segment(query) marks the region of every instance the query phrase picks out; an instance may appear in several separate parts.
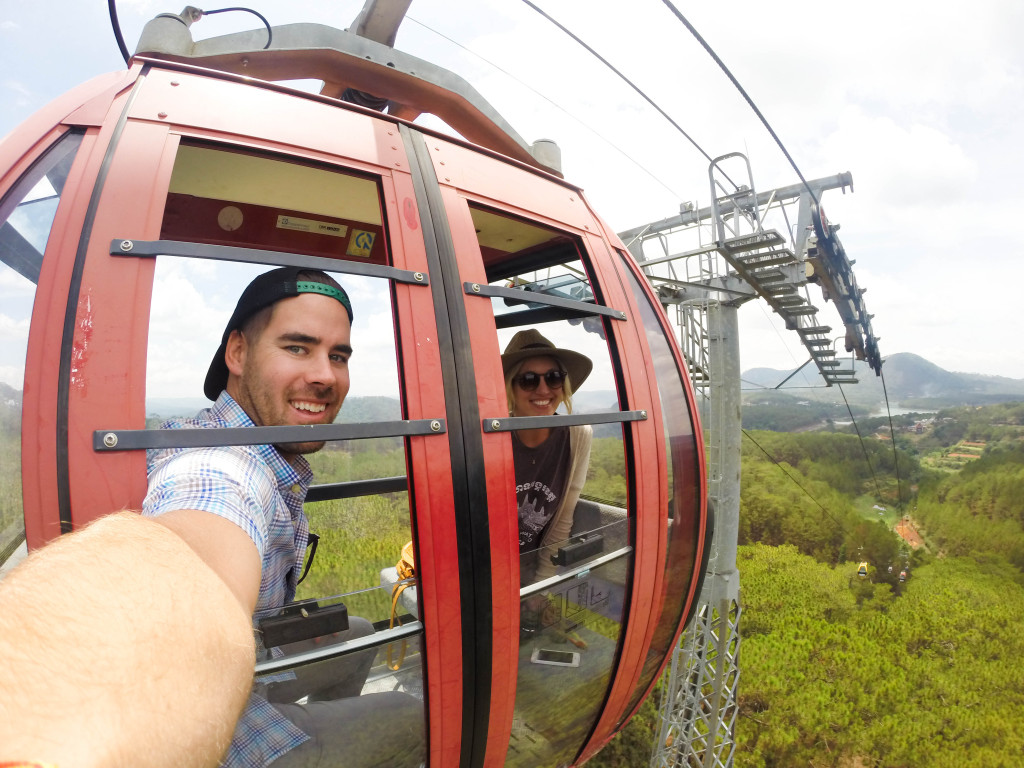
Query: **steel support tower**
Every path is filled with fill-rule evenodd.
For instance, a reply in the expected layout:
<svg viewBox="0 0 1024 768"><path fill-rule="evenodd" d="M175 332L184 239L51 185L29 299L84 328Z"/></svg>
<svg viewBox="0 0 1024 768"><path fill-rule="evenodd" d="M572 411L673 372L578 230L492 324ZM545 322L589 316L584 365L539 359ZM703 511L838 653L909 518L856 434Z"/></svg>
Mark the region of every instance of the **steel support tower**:
<svg viewBox="0 0 1024 768"><path fill-rule="evenodd" d="M738 713L740 589L736 563L740 497L741 405L738 306L758 298L764 299L800 338L827 385L856 382L853 370L840 370L831 343L831 327L820 322L807 285L818 282L826 300L832 299L846 329L846 348L877 367L877 346L850 265L819 203L824 190L853 186L848 173L757 194L747 158L737 153L712 160L709 171L711 205L702 209L685 203L677 216L619 233L655 288L679 335L678 340L701 402L706 441L710 504L714 511L715 530L705 582L693 620L684 633L668 668L651 767L731 767L735 750L734 727Z"/></svg>

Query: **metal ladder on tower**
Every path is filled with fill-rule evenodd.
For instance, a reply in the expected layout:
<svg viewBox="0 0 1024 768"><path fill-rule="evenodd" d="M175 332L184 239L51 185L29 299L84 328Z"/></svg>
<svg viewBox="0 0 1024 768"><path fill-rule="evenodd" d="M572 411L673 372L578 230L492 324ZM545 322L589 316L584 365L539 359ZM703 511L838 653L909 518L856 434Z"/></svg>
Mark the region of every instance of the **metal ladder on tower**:
<svg viewBox="0 0 1024 768"><path fill-rule="evenodd" d="M704 410L710 502L714 504L716 527L708 569L697 610L674 653L664 684L659 730L650 765L665 768L683 765L715 768L731 766L735 745L733 730L738 711L740 602L736 554L738 536L740 427L739 354L737 308L745 302L762 297L801 340L827 384L856 383L853 370L841 370L829 337L831 327L820 322L807 293L807 283L817 281L817 240L809 233L822 191L852 185L849 173L757 194L747 158L737 153L712 160L709 173L713 205L700 210L687 203L676 217L619 233L667 308L674 305L680 347ZM784 206L798 204L796 235L790 238L765 225L769 213L779 213L786 224L790 221ZM741 159L748 184L734 185L722 168L723 161ZM690 234L688 247L674 246L678 234ZM656 244L660 254L647 254L644 245ZM710 225L712 237L705 241L703 229Z"/></svg>

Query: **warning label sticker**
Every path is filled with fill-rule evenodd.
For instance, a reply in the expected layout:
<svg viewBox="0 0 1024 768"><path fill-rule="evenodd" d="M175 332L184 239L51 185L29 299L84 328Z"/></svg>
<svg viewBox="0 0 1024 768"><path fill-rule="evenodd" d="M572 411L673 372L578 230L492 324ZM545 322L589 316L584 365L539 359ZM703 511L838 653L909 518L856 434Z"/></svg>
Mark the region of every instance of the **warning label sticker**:
<svg viewBox="0 0 1024 768"><path fill-rule="evenodd" d="M348 233L348 225L281 215L277 219L277 228L307 232L338 237L345 237Z"/></svg>

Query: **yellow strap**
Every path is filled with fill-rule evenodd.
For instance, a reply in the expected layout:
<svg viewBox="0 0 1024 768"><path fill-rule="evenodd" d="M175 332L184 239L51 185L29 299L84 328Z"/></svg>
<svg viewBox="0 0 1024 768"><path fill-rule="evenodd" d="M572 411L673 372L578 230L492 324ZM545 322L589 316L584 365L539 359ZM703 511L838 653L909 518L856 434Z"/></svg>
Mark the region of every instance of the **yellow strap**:
<svg viewBox="0 0 1024 768"><path fill-rule="evenodd" d="M399 598L402 593L410 584L396 584L393 588L393 593L389 628L394 628L396 620L401 627L401 621L397 614L397 605ZM388 644L387 649L387 664L390 669L397 671L401 666L404 661L407 649L407 641L402 638L399 656L397 663L393 661L393 644Z"/></svg>

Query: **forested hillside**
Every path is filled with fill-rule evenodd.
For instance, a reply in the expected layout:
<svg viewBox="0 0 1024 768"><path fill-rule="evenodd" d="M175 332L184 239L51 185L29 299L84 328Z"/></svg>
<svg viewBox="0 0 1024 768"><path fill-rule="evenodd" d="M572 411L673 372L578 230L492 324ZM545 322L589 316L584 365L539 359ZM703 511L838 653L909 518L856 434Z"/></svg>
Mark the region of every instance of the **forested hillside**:
<svg viewBox="0 0 1024 768"><path fill-rule="evenodd" d="M788 544L824 563L836 564L851 559L866 560L887 579L889 565L896 562L900 542L889 526L897 517L898 497L901 490L905 499L922 472L916 460L900 450L898 478L895 469L896 459L891 445L875 440L862 441L851 434L748 432L743 442L739 543ZM879 516L873 511L877 505L894 511Z"/></svg>
<svg viewBox="0 0 1024 768"><path fill-rule="evenodd" d="M1024 508L1024 448L1012 441L1018 406L947 411L923 441L984 434L995 440L980 458L957 473L927 473L913 455L899 451L900 483L896 481L892 443L840 434L751 432L744 439L738 564L741 590L739 708L736 729L735 768L806 766L930 768L990 768L1021 765L1024 744ZM658 725L653 700L590 766L647 766ZM911 552L890 530L905 512L921 524L927 547ZM887 568L893 562L908 564L909 579L903 584ZM871 562L871 578L862 582L855 576L859 559ZM904 506L898 506L897 491L902 489Z"/></svg>
<svg viewBox="0 0 1024 768"><path fill-rule="evenodd" d="M919 568L898 598L884 585L874 585L871 598L858 603L852 588L854 565L834 568L798 553L795 548L754 545L740 549L741 588L743 592L740 703L736 732L736 768L779 766L872 766L990 768L1019 765L1024 743L1021 726L1024 703L1024 635L1020 630L1024 592L1005 564L950 557Z"/></svg>
<svg viewBox="0 0 1024 768"><path fill-rule="evenodd" d="M1018 445L1010 449L990 451L955 474L931 481L921 488L915 513L932 542L944 555L970 557L994 555L1006 560L1024 574L1024 446Z"/></svg>
<svg viewBox="0 0 1024 768"><path fill-rule="evenodd" d="M940 410L936 415L932 429L918 441L918 450L922 451L951 446L961 440L985 441L990 450L1013 447L1024 438L1024 403L1012 402L992 406L951 408Z"/></svg>

